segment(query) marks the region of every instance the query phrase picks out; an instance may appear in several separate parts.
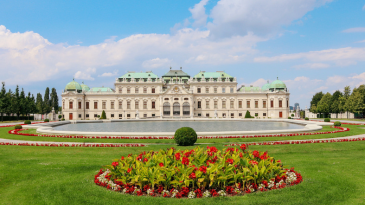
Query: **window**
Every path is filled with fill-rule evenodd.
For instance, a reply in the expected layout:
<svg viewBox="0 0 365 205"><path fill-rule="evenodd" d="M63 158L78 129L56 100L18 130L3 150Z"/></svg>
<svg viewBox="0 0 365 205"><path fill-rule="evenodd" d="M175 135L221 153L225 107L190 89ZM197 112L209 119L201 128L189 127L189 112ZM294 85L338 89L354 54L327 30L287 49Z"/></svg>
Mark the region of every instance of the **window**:
<svg viewBox="0 0 365 205"><path fill-rule="evenodd" d="M155 88L152 88L152 93L155 93Z"/></svg>
<svg viewBox="0 0 365 205"><path fill-rule="evenodd" d="M239 113L239 117L242 117L242 113Z"/></svg>
<svg viewBox="0 0 365 205"><path fill-rule="evenodd" d="M155 114L152 114L152 117L155 117Z"/></svg>
<svg viewBox="0 0 365 205"><path fill-rule="evenodd" d="M111 109L114 109L114 102L111 102Z"/></svg>
<svg viewBox="0 0 365 205"><path fill-rule="evenodd" d="M94 114L94 117L97 117L97 114Z"/></svg>
<svg viewBox="0 0 365 205"><path fill-rule="evenodd" d="M118 89L119 93L122 93L122 88L120 88Z"/></svg>
<svg viewBox="0 0 365 205"><path fill-rule="evenodd" d="M255 101L255 108L258 108L258 101Z"/></svg>
<svg viewBox="0 0 365 205"><path fill-rule="evenodd" d="M214 88L214 93L217 93L217 88Z"/></svg>
<svg viewBox="0 0 365 205"><path fill-rule="evenodd" d="M242 101L239 101L239 108L242 108Z"/></svg>
<svg viewBox="0 0 365 205"><path fill-rule="evenodd" d="M169 100L169 98L164 98L164 100Z"/></svg>
<svg viewBox="0 0 365 205"><path fill-rule="evenodd" d="M270 103L271 104L271 108L275 107L274 106L274 101L272 99Z"/></svg>
<svg viewBox="0 0 365 205"><path fill-rule="evenodd" d="M143 93L147 93L147 88L143 88Z"/></svg>
<svg viewBox="0 0 365 205"><path fill-rule="evenodd" d="M63 102L62 108L65 109L65 102Z"/></svg>
<svg viewBox="0 0 365 205"><path fill-rule="evenodd" d="M230 93L234 93L234 89L232 88L230 88Z"/></svg>
<svg viewBox="0 0 365 205"><path fill-rule="evenodd" d="M122 109L122 101L119 101L119 109Z"/></svg>
<svg viewBox="0 0 365 205"><path fill-rule="evenodd" d="M209 113L206 113L206 117L209 117Z"/></svg>
<svg viewBox="0 0 365 205"><path fill-rule="evenodd" d="M266 115L266 113L263 113L264 118Z"/></svg>
<svg viewBox="0 0 365 205"><path fill-rule="evenodd" d="M180 99L178 98L174 98L175 101L178 101Z"/></svg>
<svg viewBox="0 0 365 205"><path fill-rule="evenodd" d="M94 109L98 109L98 103L96 102L94 102Z"/></svg>
<svg viewBox="0 0 365 205"><path fill-rule="evenodd" d="M198 117L201 117L201 113L198 113Z"/></svg>
<svg viewBox="0 0 365 205"><path fill-rule="evenodd" d="M250 108L250 101L247 101L247 108Z"/></svg>
<svg viewBox="0 0 365 205"><path fill-rule="evenodd" d="M89 114L86 114L86 118L89 118Z"/></svg>
<svg viewBox="0 0 365 205"><path fill-rule="evenodd" d="M155 102L152 102L152 109L155 109Z"/></svg>
<svg viewBox="0 0 365 205"><path fill-rule="evenodd" d="M198 101L198 108L201 108L201 101Z"/></svg>
<svg viewBox="0 0 365 205"><path fill-rule="evenodd" d="M130 93L131 92L129 87L128 89L127 87L127 93Z"/></svg>
<svg viewBox="0 0 365 205"><path fill-rule="evenodd" d="M281 109L282 105L282 100L279 100L279 106Z"/></svg>
<svg viewBox="0 0 365 205"><path fill-rule="evenodd" d="M201 93L201 88L197 88L197 93Z"/></svg>
<svg viewBox="0 0 365 205"><path fill-rule="evenodd" d="M69 109L73 109L73 102L69 102Z"/></svg>
<svg viewBox="0 0 365 205"><path fill-rule="evenodd" d="M222 101L222 108L226 108L226 101Z"/></svg>
<svg viewBox="0 0 365 205"><path fill-rule="evenodd" d="M288 108L289 106L289 101L287 99L287 104L286 104Z"/></svg>
<svg viewBox="0 0 365 205"><path fill-rule="evenodd" d="M222 88L222 93L225 93L225 88Z"/></svg>
<svg viewBox="0 0 365 205"><path fill-rule="evenodd" d="M127 103L127 109L131 109L131 105L129 100Z"/></svg>
<svg viewBox="0 0 365 205"><path fill-rule="evenodd" d="M102 102L102 109L106 109L106 102Z"/></svg>
<svg viewBox="0 0 365 205"><path fill-rule="evenodd" d="M206 101L206 109L210 109L210 105L209 101Z"/></svg>
<svg viewBox="0 0 365 205"><path fill-rule="evenodd" d="M135 109L139 109L139 102L137 101L135 101Z"/></svg>
<svg viewBox="0 0 365 205"><path fill-rule="evenodd" d="M86 109L89 109L89 102L86 102Z"/></svg>
<svg viewBox="0 0 365 205"><path fill-rule="evenodd" d="M230 101L230 108L234 108L234 101Z"/></svg>
<svg viewBox="0 0 365 205"><path fill-rule="evenodd" d="M137 86L135 89L135 93L139 93L139 88Z"/></svg>
<svg viewBox="0 0 365 205"><path fill-rule="evenodd" d="M266 101L263 101L263 108L266 108Z"/></svg>
<svg viewBox="0 0 365 205"><path fill-rule="evenodd" d="M79 114L79 118L81 118L81 114Z"/></svg>
<svg viewBox="0 0 365 205"><path fill-rule="evenodd" d="M130 118L130 114L127 114L127 118Z"/></svg>
<svg viewBox="0 0 365 205"><path fill-rule="evenodd" d="M111 114L111 118L114 118L114 114Z"/></svg>
<svg viewBox="0 0 365 205"><path fill-rule="evenodd" d="M218 109L218 101L214 101L214 109Z"/></svg>
<svg viewBox="0 0 365 205"><path fill-rule="evenodd" d="M231 118L234 118L234 113L231 113Z"/></svg>
<svg viewBox="0 0 365 205"><path fill-rule="evenodd" d="M78 102L78 109L82 109L81 106L81 102Z"/></svg>
<svg viewBox="0 0 365 205"><path fill-rule="evenodd" d="M209 93L209 87L206 87L206 93Z"/></svg>
<svg viewBox="0 0 365 205"><path fill-rule="evenodd" d="M147 109L147 101L144 101L143 104L143 109Z"/></svg>
<svg viewBox="0 0 365 205"><path fill-rule="evenodd" d="M147 118L147 114L142 115L145 117L143 118Z"/></svg>
<svg viewBox="0 0 365 205"><path fill-rule="evenodd" d="M119 118L122 118L122 114L119 114Z"/></svg>

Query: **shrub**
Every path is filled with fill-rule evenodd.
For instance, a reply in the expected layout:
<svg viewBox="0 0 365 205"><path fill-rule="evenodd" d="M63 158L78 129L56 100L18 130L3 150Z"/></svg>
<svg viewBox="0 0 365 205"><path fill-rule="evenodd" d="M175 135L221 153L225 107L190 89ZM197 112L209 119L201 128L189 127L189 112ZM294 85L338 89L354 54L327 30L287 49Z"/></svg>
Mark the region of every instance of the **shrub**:
<svg viewBox="0 0 365 205"><path fill-rule="evenodd" d="M309 120L308 116L307 118L306 116L305 120Z"/></svg>
<svg viewBox="0 0 365 205"><path fill-rule="evenodd" d="M15 124L15 129L22 129L22 126L18 124L16 126Z"/></svg>
<svg viewBox="0 0 365 205"><path fill-rule="evenodd" d="M49 119L45 119L44 122L49 122Z"/></svg>
<svg viewBox="0 0 365 205"><path fill-rule="evenodd" d="M290 185L294 185L302 182L302 178L300 174L294 171L294 168L288 169L284 167L281 161L269 156L267 152L251 151L246 151L247 145L243 144L240 148L230 148L219 150L215 147L207 147L207 149L197 147L191 150L178 150L171 148L164 150L145 152L138 154L123 156L119 159L114 160L111 164L106 166L96 174L94 182L98 185L106 187L109 189L139 196L156 196L176 198L186 197L191 198L212 197L230 195L241 195L249 193L281 188Z"/></svg>
<svg viewBox="0 0 365 205"><path fill-rule="evenodd" d="M65 121L65 119L63 118L60 120Z"/></svg>
<svg viewBox="0 0 365 205"><path fill-rule="evenodd" d="M58 115L58 118L61 119L62 117L62 115Z"/></svg>
<svg viewBox="0 0 365 205"><path fill-rule="evenodd" d="M341 126L341 122L340 121L336 121L335 123L334 121L334 126Z"/></svg>
<svg viewBox="0 0 365 205"><path fill-rule="evenodd" d="M330 122L330 119L329 118L325 118L324 121L325 122Z"/></svg>
<svg viewBox="0 0 365 205"><path fill-rule="evenodd" d="M24 124L31 124L31 121L30 120L26 120L25 119Z"/></svg>
<svg viewBox="0 0 365 205"><path fill-rule="evenodd" d="M103 109L102 114L100 118L101 119L106 119L106 114L104 110Z"/></svg>
<svg viewBox="0 0 365 205"><path fill-rule="evenodd" d="M247 109L245 116L245 118L252 118L249 111Z"/></svg>
<svg viewBox="0 0 365 205"><path fill-rule="evenodd" d="M291 117L294 117L294 114L291 114Z"/></svg>
<svg viewBox="0 0 365 205"><path fill-rule="evenodd" d="M193 129L189 127L184 127L177 129L175 133L174 138L175 142L180 146L190 146L194 145L194 144L197 140L197 135L194 129Z"/></svg>
<svg viewBox="0 0 365 205"><path fill-rule="evenodd" d="M288 119L293 119L290 117L288 117Z"/></svg>

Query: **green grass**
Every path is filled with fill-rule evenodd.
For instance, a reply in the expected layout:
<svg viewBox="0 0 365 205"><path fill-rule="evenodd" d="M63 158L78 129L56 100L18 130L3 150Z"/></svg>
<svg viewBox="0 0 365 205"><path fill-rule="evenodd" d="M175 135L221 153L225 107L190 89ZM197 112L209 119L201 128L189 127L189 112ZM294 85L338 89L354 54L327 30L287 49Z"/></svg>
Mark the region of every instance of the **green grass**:
<svg viewBox="0 0 365 205"><path fill-rule="evenodd" d="M110 164L113 159L132 153L138 153L142 151L164 149L172 145L151 145L147 147L121 148L92 148L48 147L0 146L0 204L142 204L269 204L364 204L365 196L365 141L354 142L267 146L250 146L249 149L253 150L268 151L269 155L281 160L288 168L293 167L302 174L304 180L301 184L279 190L257 193L236 197L197 199L173 199L130 196L107 190L94 184L93 180L94 176L103 165ZM0 128L0 138L8 138L7 128ZM352 129L350 133L365 133L364 129L358 129L354 126L347 126ZM224 148L223 144L218 142L214 145L220 149ZM334 137L341 133L321 136Z"/></svg>
<svg viewBox="0 0 365 205"><path fill-rule="evenodd" d="M356 121L365 122L365 118L363 119L354 119L340 118L330 118L331 121L341 120L348 121ZM311 120L322 119L322 120L326 118L310 118Z"/></svg>

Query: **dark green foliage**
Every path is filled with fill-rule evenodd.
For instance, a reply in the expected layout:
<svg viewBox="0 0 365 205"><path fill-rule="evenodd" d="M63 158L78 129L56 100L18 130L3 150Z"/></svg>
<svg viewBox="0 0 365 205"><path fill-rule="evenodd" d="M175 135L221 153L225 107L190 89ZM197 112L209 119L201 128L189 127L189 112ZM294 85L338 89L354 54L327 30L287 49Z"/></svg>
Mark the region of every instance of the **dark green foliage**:
<svg viewBox="0 0 365 205"><path fill-rule="evenodd" d="M6 94L5 84L3 81L2 86L2 88L0 92L0 107L1 119L3 122L3 114L6 113L6 110L10 103L7 101Z"/></svg>
<svg viewBox="0 0 365 205"><path fill-rule="evenodd" d="M294 114L291 114L291 117L294 117Z"/></svg>
<svg viewBox="0 0 365 205"><path fill-rule="evenodd" d="M52 91L50 95L51 97L50 104L51 102L51 107L53 107L56 113L57 113L59 109L58 102L58 96L55 88L52 88Z"/></svg>
<svg viewBox="0 0 365 205"><path fill-rule="evenodd" d="M197 135L194 129L193 129L189 127L184 127L177 129L175 133L174 138L175 142L180 146L190 146L194 145L194 144L197 140Z"/></svg>
<svg viewBox="0 0 365 205"><path fill-rule="evenodd" d="M49 87L47 87L45 91L44 100L43 99L44 108L44 112L46 113L50 113L52 109L51 106L51 102L49 98L50 96L49 91Z"/></svg>
<svg viewBox="0 0 365 205"><path fill-rule="evenodd" d="M316 110L314 108L318 106L318 102L321 100L324 95L322 92L319 92L315 94L312 99L310 103L310 108L311 112L317 113L316 112Z"/></svg>
<svg viewBox="0 0 365 205"><path fill-rule="evenodd" d="M325 122L330 122L330 119L329 118L325 118L324 121Z"/></svg>
<svg viewBox="0 0 365 205"><path fill-rule="evenodd" d="M30 120L26 120L25 119L24 124L31 124L31 121Z"/></svg>
<svg viewBox="0 0 365 205"><path fill-rule="evenodd" d="M37 111L39 114L44 114L44 108L42 96L40 93L37 93L36 103Z"/></svg>
<svg viewBox="0 0 365 205"><path fill-rule="evenodd" d="M44 122L49 122L49 119L45 119Z"/></svg>
<svg viewBox="0 0 365 205"><path fill-rule="evenodd" d="M102 114L100 118L101 119L106 119L106 114L104 110L103 109Z"/></svg>
<svg viewBox="0 0 365 205"><path fill-rule="evenodd" d="M252 118L249 111L247 109L245 116L245 118Z"/></svg>
<svg viewBox="0 0 365 205"><path fill-rule="evenodd" d="M16 129L22 129L22 126L18 124L13 127Z"/></svg>
<svg viewBox="0 0 365 205"><path fill-rule="evenodd" d="M62 115L58 115L58 118L61 119L62 117Z"/></svg>
<svg viewBox="0 0 365 205"><path fill-rule="evenodd" d="M290 117L288 117L288 119L293 119Z"/></svg>
<svg viewBox="0 0 365 205"><path fill-rule="evenodd" d="M334 121L334 126L341 126L341 122L340 121L336 121L335 123Z"/></svg>
<svg viewBox="0 0 365 205"><path fill-rule="evenodd" d="M308 116L307 118L306 116L305 120L309 120Z"/></svg>
<svg viewBox="0 0 365 205"><path fill-rule="evenodd" d="M65 119L63 118L60 120L65 121Z"/></svg>

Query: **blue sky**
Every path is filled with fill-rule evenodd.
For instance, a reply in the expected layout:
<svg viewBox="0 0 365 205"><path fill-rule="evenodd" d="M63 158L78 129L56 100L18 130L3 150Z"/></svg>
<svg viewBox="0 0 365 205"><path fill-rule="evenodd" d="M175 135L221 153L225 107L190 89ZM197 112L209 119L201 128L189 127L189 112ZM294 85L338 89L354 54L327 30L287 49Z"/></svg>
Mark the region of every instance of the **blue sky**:
<svg viewBox="0 0 365 205"><path fill-rule="evenodd" d="M221 0L147 1L19 1L0 1L0 80L6 82L7 88L14 88L17 84L34 94L38 92L44 93L45 87L55 87L59 93L72 78L81 83L83 81L91 87L102 86L113 87L114 80L128 71L144 71L151 70L158 75L163 75L170 67L177 68L181 67L192 76L200 70L211 71L223 70L232 75L237 77L239 84L263 85L268 80L275 80L277 76L286 83L291 93L291 105L298 101L303 108L308 105L314 93L319 91L332 92L347 85L354 87L365 83L365 0L359 0L279 0Z"/></svg>

